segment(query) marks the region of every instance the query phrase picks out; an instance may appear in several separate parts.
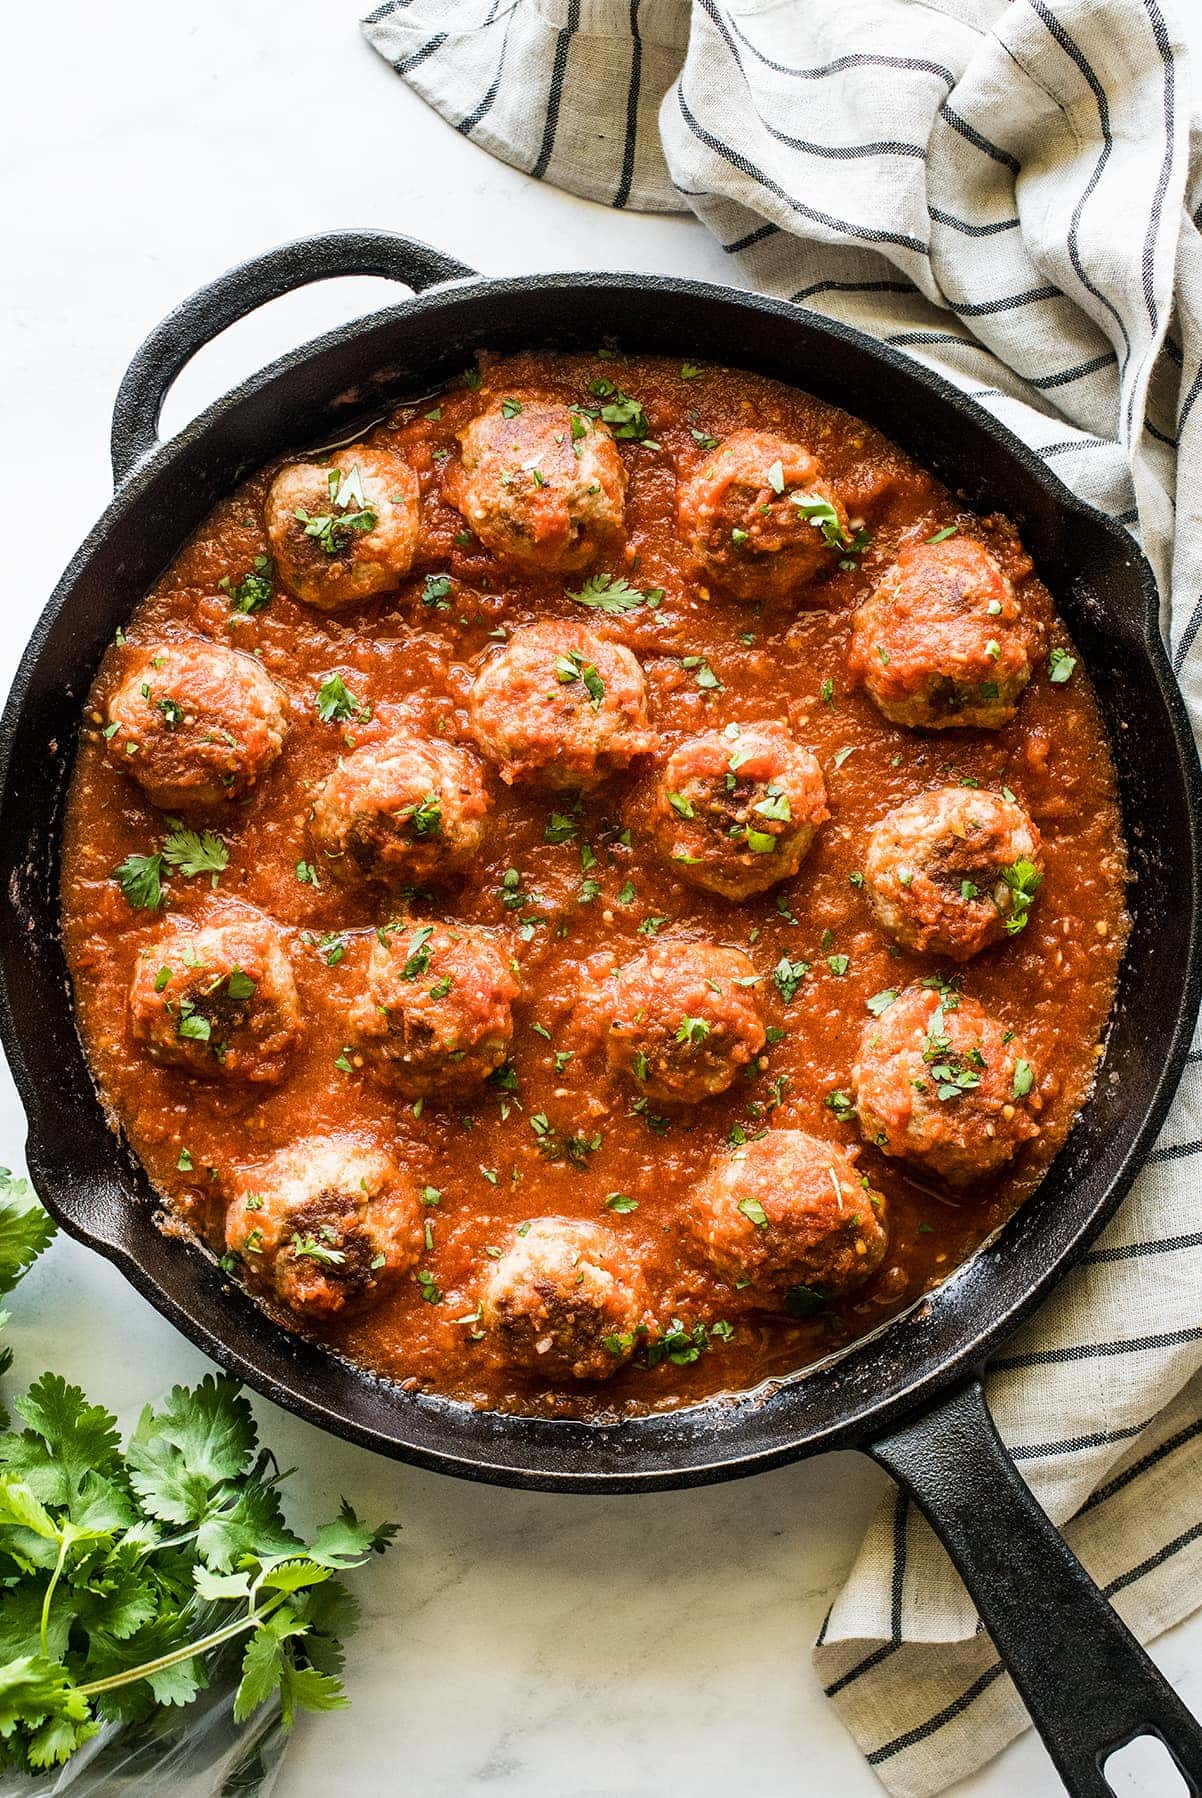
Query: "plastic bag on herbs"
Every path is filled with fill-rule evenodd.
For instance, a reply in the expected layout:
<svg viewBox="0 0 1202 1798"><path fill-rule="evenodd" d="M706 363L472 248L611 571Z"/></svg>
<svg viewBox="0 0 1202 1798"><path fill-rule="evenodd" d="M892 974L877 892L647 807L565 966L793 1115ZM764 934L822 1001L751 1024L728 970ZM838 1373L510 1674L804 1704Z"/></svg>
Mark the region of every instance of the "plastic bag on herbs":
<svg viewBox="0 0 1202 1798"><path fill-rule="evenodd" d="M187 1706L157 1707L144 1721L107 1723L62 1766L31 1777L18 1773L0 1773L0 1798L116 1798L119 1793L131 1798L271 1798L288 1743L278 1703L267 1703L241 1725L233 1721L233 1702L240 1675L244 1640L239 1638L213 1652L207 1662L208 1683Z"/></svg>

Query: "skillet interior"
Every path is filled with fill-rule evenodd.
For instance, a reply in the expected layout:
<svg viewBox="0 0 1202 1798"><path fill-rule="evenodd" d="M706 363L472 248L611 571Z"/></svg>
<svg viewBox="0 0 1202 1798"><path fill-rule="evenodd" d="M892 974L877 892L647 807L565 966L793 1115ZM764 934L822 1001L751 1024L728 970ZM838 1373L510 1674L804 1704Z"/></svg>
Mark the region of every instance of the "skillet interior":
<svg viewBox="0 0 1202 1798"><path fill-rule="evenodd" d="M0 725L0 854L9 902L0 934L0 1028L30 1119L29 1167L39 1191L66 1228L117 1261L134 1284L202 1349L277 1402L371 1447L469 1477L566 1489L639 1489L728 1477L871 1434L981 1360L1111 1212L1147 1151L1177 1082L1197 1004L1200 797L1189 727L1157 637L1152 576L1124 531L1083 508L1023 447L949 387L891 352L785 304L662 279L571 276L456 286L354 324L287 358L221 401L130 479L66 573L36 630ZM1086 657L1114 748L1132 869L1132 926L1107 1060L1094 1097L1042 1187L996 1237L917 1309L776 1392L603 1427L470 1412L443 1400L405 1395L287 1334L223 1282L210 1260L157 1228L155 1199L141 1170L107 1127L76 1035L57 922L61 809L74 755L79 709L110 635L223 493L268 456L333 437L461 369L477 348L591 347L612 333L631 348L743 365L810 390L875 424L980 510L1001 509L1014 520Z"/></svg>

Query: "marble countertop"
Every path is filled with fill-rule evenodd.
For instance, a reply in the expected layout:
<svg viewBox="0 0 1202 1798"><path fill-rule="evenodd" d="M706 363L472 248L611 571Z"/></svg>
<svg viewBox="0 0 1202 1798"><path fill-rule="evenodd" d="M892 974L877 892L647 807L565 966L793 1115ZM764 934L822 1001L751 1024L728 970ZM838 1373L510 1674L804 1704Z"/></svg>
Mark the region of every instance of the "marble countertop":
<svg viewBox="0 0 1202 1798"><path fill-rule="evenodd" d="M107 443L113 392L139 340L186 292L270 243L328 228L375 224L412 233L493 274L570 267L659 270L729 281L736 271L693 219L615 214L544 187L495 162L439 121L360 40L348 0L211 0L201 9L145 0L62 0L49 22L37 7L12 8L6 21L8 127L0 154L7 241L0 287L6 421L0 452L2 490L35 512L36 528L8 532L0 626L0 683L6 685L46 594L110 494ZM732 1791L867 1798L881 1790L821 1694L808 1650L885 1482L860 1456L836 1455L733 1485L639 1499L555 1498L473 1487L373 1458L260 1404L265 1430L317 1510L345 1492L364 1513L402 1521L397 1547L357 1582L366 1621L349 1646L350 1711L299 1724L277 1798L316 1798L329 1792L493 1795L497 1798L724 1798ZM32 1274L15 1302L11 1332L20 1375L53 1365L130 1419L152 1389L200 1376L207 1364L100 1259L64 1240ZM196 358L169 398L163 429L170 432L242 374L329 324L395 299L396 289L373 279L307 290L244 322ZM1061 1790L1037 1742L1028 1737L955 1792L962 1798ZM1194 1707L1202 1710L1202 1616L1161 1640L1154 1654ZM19 1164L24 1124L6 1071L0 1069L0 1160ZM1152 1795L1156 1787L1137 1772L1124 1789Z"/></svg>

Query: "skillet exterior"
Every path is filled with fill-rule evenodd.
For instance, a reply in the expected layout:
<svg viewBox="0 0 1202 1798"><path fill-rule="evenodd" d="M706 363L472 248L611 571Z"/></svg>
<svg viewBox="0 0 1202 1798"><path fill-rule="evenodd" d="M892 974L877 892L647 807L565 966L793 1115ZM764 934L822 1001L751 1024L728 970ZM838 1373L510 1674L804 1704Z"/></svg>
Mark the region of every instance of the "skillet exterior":
<svg viewBox="0 0 1202 1798"><path fill-rule="evenodd" d="M120 468L142 456L61 580L35 629L0 722L0 860L8 903L0 923L0 1031L29 1119L28 1167L41 1197L66 1230L113 1260L155 1307L213 1359L276 1403L366 1447L462 1477L543 1489L631 1492L731 1478L880 1434L976 1370L1094 1236L1128 1189L1159 1130L1184 1064L1202 985L1202 787L1188 721L1161 643L1152 573L1124 530L1080 504L1019 441L945 382L873 340L784 303L697 283L641 276L552 275L523 280L457 282L335 331L282 359L212 406L169 445L152 448L160 398L183 361L230 319L313 272L255 291L266 258L194 297L147 344L124 387L113 438ZM613 1425L558 1422L474 1412L443 1399L407 1394L283 1331L225 1281L208 1255L160 1227L162 1212L142 1170L106 1121L77 1038L58 922L61 810L74 758L81 706L106 642L187 537L246 472L282 450L334 439L462 370L477 348L590 347L616 332L630 348L742 365L803 387L875 424L980 510L1002 509L1014 520L1086 657L1114 748L1133 872L1132 925L1108 1051L1097 1091L1043 1185L996 1237L917 1307L824 1364L774 1389ZM412 245L415 284L463 271ZM368 272L348 233L340 262L318 273Z"/></svg>

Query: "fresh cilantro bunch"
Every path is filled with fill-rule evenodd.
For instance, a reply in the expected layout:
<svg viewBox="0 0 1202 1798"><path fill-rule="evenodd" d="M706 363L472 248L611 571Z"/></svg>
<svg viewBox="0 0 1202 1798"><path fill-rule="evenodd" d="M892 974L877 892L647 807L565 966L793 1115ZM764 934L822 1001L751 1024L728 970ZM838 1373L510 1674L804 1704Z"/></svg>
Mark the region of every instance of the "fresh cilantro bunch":
<svg viewBox="0 0 1202 1798"><path fill-rule="evenodd" d="M7 1168L0 1168L0 1294L10 1293L32 1264L54 1237L56 1227L34 1198L26 1181L15 1178ZM11 1349L0 1344L0 1373L5 1372L11 1363ZM0 1407L0 1427L7 1427L7 1414ZM7 1322L8 1314L0 1310L0 1328Z"/></svg>
<svg viewBox="0 0 1202 1798"><path fill-rule="evenodd" d="M335 1575L385 1548L394 1528L371 1529L347 1505L305 1543L286 1527L279 1496L280 1472L270 1452L260 1447L250 1407L233 1380L211 1374L194 1388L176 1387L160 1408L147 1407L123 1452L115 1419L56 1374L46 1374L14 1405L24 1426L0 1438L0 1764L31 1772L63 1763L106 1722L142 1723L160 1707L188 1705L207 1684L216 1657L234 1643L242 1654L233 1716L238 1723L277 1696L286 1728L298 1710L327 1710L343 1706L341 1638L356 1624L356 1603Z"/></svg>
<svg viewBox="0 0 1202 1798"><path fill-rule="evenodd" d="M176 1387L160 1408L147 1407L123 1451L115 1418L55 1373L46 1373L15 1404L21 1428L0 1412L0 1757L0 1767L27 1773L58 1767L107 1724L146 1726L146 1763L166 1767L172 1708L187 1705L206 1689L236 1684L232 1720L240 1725L273 1700L287 1729L298 1710L327 1710L343 1706L341 1641L357 1622L357 1604L336 1575L385 1549L396 1528L365 1526L347 1504L306 1543L286 1526L279 1495L282 1475L270 1451L260 1446L250 1407L233 1380L212 1374L194 1388ZM0 1293L12 1290L56 1232L25 1184L0 1168ZM0 1348L0 1373L12 1357Z"/></svg>

